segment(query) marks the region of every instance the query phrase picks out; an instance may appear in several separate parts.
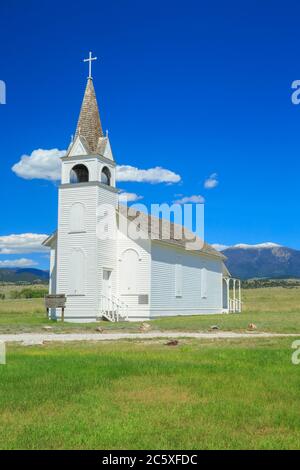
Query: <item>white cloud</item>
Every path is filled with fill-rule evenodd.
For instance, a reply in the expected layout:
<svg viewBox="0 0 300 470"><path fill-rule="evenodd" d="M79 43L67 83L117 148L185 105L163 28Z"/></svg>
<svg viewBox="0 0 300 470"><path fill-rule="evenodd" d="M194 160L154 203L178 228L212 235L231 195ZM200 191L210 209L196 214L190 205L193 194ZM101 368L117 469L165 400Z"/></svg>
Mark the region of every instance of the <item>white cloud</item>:
<svg viewBox="0 0 300 470"><path fill-rule="evenodd" d="M187 196L183 197L180 199L174 200L173 203L181 204L192 203L204 203L205 201L203 197L204 196L198 195L193 195L191 196Z"/></svg>
<svg viewBox="0 0 300 470"><path fill-rule="evenodd" d="M122 192L119 196L119 201L122 202L134 202L143 199L143 196L138 195L135 193Z"/></svg>
<svg viewBox="0 0 300 470"><path fill-rule="evenodd" d="M59 180L61 175L61 163L60 158L66 154L66 150L51 149L47 150L43 149L37 149L32 152L31 155L22 155L19 162L12 166L12 170L20 177L26 179L43 179L53 181ZM117 180L121 182L140 182L156 184L159 183L167 183L169 184L181 182L181 176L170 170L159 167L156 167L148 169L141 169L128 165L121 165L116 167Z"/></svg>
<svg viewBox="0 0 300 470"><path fill-rule="evenodd" d="M24 233L25 234L13 234L5 236L0 236L0 254L16 254L38 252L42 252L48 250L46 247L42 246L42 242L48 237L44 234Z"/></svg>
<svg viewBox="0 0 300 470"><path fill-rule="evenodd" d="M212 244L212 246L215 250L220 251L222 251L226 249L226 248L230 248L226 245L220 244Z"/></svg>
<svg viewBox="0 0 300 470"><path fill-rule="evenodd" d="M117 166L117 180L123 182L141 182L154 184L161 183L177 183L181 181L181 177L177 174L170 170L159 167L156 167L148 169L139 169L135 167L128 165Z"/></svg>
<svg viewBox="0 0 300 470"><path fill-rule="evenodd" d="M213 173L205 180L204 185L205 189L212 189L216 187L219 183L218 181L218 177L217 173Z"/></svg>
<svg viewBox="0 0 300 470"><path fill-rule="evenodd" d="M20 161L14 165L13 164L12 170L20 177L26 179L43 179L52 181L56 181L60 179L61 171L61 164L60 157L64 156L66 152L65 150L52 149L48 150L40 149L32 151L31 155L22 155Z"/></svg>
<svg viewBox="0 0 300 470"><path fill-rule="evenodd" d="M20 259L10 260L0 260L0 268L11 267L28 267L37 265L38 263L30 259L24 258L18 258Z"/></svg>

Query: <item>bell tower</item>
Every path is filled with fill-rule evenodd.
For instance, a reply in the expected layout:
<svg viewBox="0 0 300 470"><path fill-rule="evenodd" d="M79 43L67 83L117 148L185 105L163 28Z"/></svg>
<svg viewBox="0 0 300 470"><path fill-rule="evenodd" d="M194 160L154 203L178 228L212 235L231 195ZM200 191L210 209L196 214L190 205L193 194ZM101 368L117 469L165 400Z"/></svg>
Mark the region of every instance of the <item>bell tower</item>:
<svg viewBox="0 0 300 470"><path fill-rule="evenodd" d="M99 313L99 303L105 277L109 271L112 293L116 290L116 241L114 237L99 237L98 225L99 221L99 215L103 206L113 208L114 218L118 199L116 185L116 164L114 160L108 136L103 135L101 120L91 73L91 61L95 60L90 53L89 64L89 74L74 138L70 144L65 157L61 157L62 165L61 184L59 188L57 246L57 293L66 294L67 300L65 315L66 320L75 321L95 321Z"/></svg>

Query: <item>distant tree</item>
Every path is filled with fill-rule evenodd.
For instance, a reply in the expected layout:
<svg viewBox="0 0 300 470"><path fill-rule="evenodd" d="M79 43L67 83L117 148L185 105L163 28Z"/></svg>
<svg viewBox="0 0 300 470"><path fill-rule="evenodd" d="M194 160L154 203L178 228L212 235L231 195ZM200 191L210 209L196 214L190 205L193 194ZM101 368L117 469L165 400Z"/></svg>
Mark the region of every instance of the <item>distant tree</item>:
<svg viewBox="0 0 300 470"><path fill-rule="evenodd" d="M242 288L245 289L268 288L272 287L293 288L300 287L300 279L251 279L247 280L243 280L242 283Z"/></svg>
<svg viewBox="0 0 300 470"><path fill-rule="evenodd" d="M29 288L25 288L19 291L11 291L11 298L16 299L23 299L38 298L42 298L48 293L48 289L37 289Z"/></svg>

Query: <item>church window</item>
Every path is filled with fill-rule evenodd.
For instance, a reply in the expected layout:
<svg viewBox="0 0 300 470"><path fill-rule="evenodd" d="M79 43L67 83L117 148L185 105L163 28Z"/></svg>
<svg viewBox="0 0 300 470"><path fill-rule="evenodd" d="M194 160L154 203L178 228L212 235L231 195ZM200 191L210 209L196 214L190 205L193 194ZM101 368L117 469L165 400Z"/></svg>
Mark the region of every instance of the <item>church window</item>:
<svg viewBox="0 0 300 470"><path fill-rule="evenodd" d="M73 167L70 173L70 183L74 184L77 183L88 182L89 180L89 172L86 166L82 164L78 164Z"/></svg>
<svg viewBox="0 0 300 470"><path fill-rule="evenodd" d="M121 261L120 272L121 294L137 294L138 288L137 283L139 276L139 256L137 252L133 249L128 249L124 251Z"/></svg>
<svg viewBox="0 0 300 470"><path fill-rule="evenodd" d="M70 232L84 232L85 230L85 206L81 203L76 203L71 206L70 213L69 228Z"/></svg>
<svg viewBox="0 0 300 470"><path fill-rule="evenodd" d="M106 185L110 186L111 182L111 174L109 168L105 166L105 167L102 168L101 175L101 183Z"/></svg>

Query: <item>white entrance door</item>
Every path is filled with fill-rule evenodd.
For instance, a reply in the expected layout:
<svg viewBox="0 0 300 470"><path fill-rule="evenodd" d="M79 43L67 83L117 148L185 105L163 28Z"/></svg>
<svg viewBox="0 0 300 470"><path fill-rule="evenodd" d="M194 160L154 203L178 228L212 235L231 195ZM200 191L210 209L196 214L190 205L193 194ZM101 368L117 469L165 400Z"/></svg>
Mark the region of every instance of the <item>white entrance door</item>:
<svg viewBox="0 0 300 470"><path fill-rule="evenodd" d="M103 295L107 298L111 299L112 291L112 270L107 269L103 269L103 284L102 282L103 290Z"/></svg>

